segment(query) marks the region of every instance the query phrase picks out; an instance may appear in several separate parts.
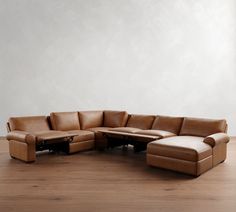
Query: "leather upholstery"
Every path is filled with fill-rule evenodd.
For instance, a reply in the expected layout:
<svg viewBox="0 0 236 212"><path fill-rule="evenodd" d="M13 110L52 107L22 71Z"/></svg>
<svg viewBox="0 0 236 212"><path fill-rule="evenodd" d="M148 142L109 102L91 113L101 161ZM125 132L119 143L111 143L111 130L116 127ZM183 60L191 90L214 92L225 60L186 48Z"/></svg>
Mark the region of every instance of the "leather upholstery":
<svg viewBox="0 0 236 212"><path fill-rule="evenodd" d="M147 164L151 166L167 169L177 171L183 173L189 174L191 175L198 176L203 173L212 168L212 156L207 157L200 161L196 162L189 161L178 159L163 156L148 154L147 152Z"/></svg>
<svg viewBox="0 0 236 212"><path fill-rule="evenodd" d="M95 133L97 133L102 130L109 130L113 128L107 127L95 127L93 128L88 128L87 131L91 131Z"/></svg>
<svg viewBox="0 0 236 212"><path fill-rule="evenodd" d="M47 116L33 116L29 117L13 117L9 119L9 122L11 131L17 130L20 131L34 132L35 131L43 131L50 130L49 124L48 123Z"/></svg>
<svg viewBox="0 0 236 212"><path fill-rule="evenodd" d="M207 144L203 143L204 138L200 137L188 136L178 136L176 137L172 137L166 138L156 141L154 141L148 144L147 152L150 154L162 156L190 161L196 162L201 160L212 155L212 148Z"/></svg>
<svg viewBox="0 0 236 212"><path fill-rule="evenodd" d="M161 116L160 116L157 116L154 121L152 127L152 129L159 130L168 131L173 133L177 135L179 134L182 124L184 118L180 117Z"/></svg>
<svg viewBox="0 0 236 212"><path fill-rule="evenodd" d="M200 136L205 137L216 133L225 132L227 126L226 125L226 120L219 120L209 119L191 118L184 118L184 119L180 133L180 135L185 135Z"/></svg>
<svg viewBox="0 0 236 212"><path fill-rule="evenodd" d="M128 133L134 133L140 131L140 129L139 128L129 127L116 127L118 128L114 128L110 129L110 131L114 131Z"/></svg>
<svg viewBox="0 0 236 212"><path fill-rule="evenodd" d="M127 123L126 127L128 127L137 128L145 130L146 129L151 129L153 122L155 117L150 115L130 115L130 116Z"/></svg>
<svg viewBox="0 0 236 212"><path fill-rule="evenodd" d="M35 144L36 139L34 135L27 133L29 132L21 131L12 131L8 133L6 138L10 141L11 140L15 140L20 142L24 142L28 144L32 143Z"/></svg>
<svg viewBox="0 0 236 212"><path fill-rule="evenodd" d="M96 127L95 128L91 128L87 129L87 130L95 133L95 139L97 140L104 139L104 137L102 133L99 131L104 130L109 130L112 128L106 127Z"/></svg>
<svg viewBox="0 0 236 212"><path fill-rule="evenodd" d="M161 138L165 138L169 137L176 136L176 134L166 131L160 130L140 130L136 132L135 133L135 134L148 135L159 136Z"/></svg>
<svg viewBox="0 0 236 212"><path fill-rule="evenodd" d="M78 135L74 137L72 142L74 143L78 142L82 142L90 140L94 140L95 139L95 135L94 133L90 131L80 130L70 130L72 131L67 131L68 134L76 134Z"/></svg>
<svg viewBox="0 0 236 212"><path fill-rule="evenodd" d="M227 143L219 143L219 144L215 146L212 148L213 152L212 151L213 159L213 166L215 166L220 163L224 161L225 160L227 155L226 156L227 152Z"/></svg>
<svg viewBox="0 0 236 212"><path fill-rule="evenodd" d="M32 134L34 135L36 139L36 143L43 141L50 140L61 139L69 137L69 134L66 132L60 131L51 130L47 131L43 131L35 132Z"/></svg>
<svg viewBox="0 0 236 212"><path fill-rule="evenodd" d="M80 113L79 111L79 116L81 127L82 130L90 128L101 127L103 126L103 111L81 111Z"/></svg>
<svg viewBox="0 0 236 212"><path fill-rule="evenodd" d="M99 132L101 132L105 135L113 139L119 139L132 140L138 142L143 142L148 143L155 140L160 139L160 136L156 135L150 135L138 134L130 132L123 132L111 129L112 130L103 130ZM132 127L131 129L133 129ZM134 129L136 129L135 127Z"/></svg>
<svg viewBox="0 0 236 212"><path fill-rule="evenodd" d="M50 117L53 130L59 130L63 131L74 130L80 130L80 124L79 119L78 112L54 112L50 114Z"/></svg>
<svg viewBox="0 0 236 212"><path fill-rule="evenodd" d="M106 127L121 127L125 126L128 118L128 113L125 111L104 111L104 122L103 126Z"/></svg>
<svg viewBox="0 0 236 212"><path fill-rule="evenodd" d="M88 141L80 142L74 142L69 144L69 153L73 153L83 151L94 149L95 146L94 141L95 140L86 140Z"/></svg>
<svg viewBox="0 0 236 212"><path fill-rule="evenodd" d="M35 143L30 143L28 144L26 143L13 140L10 140L9 143L9 152L11 156L11 157L22 160L22 161L29 162L34 162L36 158L35 145Z"/></svg>
<svg viewBox="0 0 236 212"><path fill-rule="evenodd" d="M228 143L230 139L228 135L224 133L217 133L206 137L204 140L204 142L208 144L213 147L221 143Z"/></svg>
<svg viewBox="0 0 236 212"><path fill-rule="evenodd" d="M23 117L16 117L10 118L8 128L11 132L7 136L9 143L9 150L12 157L28 162L34 161L36 157L36 144L41 141L50 140L54 143L59 139L65 139L69 142L69 153L74 153L79 151L93 149L94 147L103 149L107 147L107 138L104 132L111 132L121 139L129 139L135 142L146 142L145 144L155 139L159 139L148 144L147 153L147 164L158 167L179 171L197 176L220 163L226 159L227 144L229 137L225 134L227 127L226 120L220 120L201 119L191 118L185 118L182 124L183 118L176 117L160 116L157 117L149 115L129 115L124 111L84 111L78 112L51 113L51 118L49 119L45 116ZM180 133L178 131L182 125ZM67 138L73 138L73 141ZM102 134L101 130L105 130ZM182 136L175 136L179 134Z"/></svg>
<svg viewBox="0 0 236 212"><path fill-rule="evenodd" d="M109 130L112 128L106 127L96 127L94 128L90 128L86 130L88 130L95 133L95 148L98 149L103 149L107 147L108 141L107 143L107 138L103 135L104 134L99 131L104 130Z"/></svg>

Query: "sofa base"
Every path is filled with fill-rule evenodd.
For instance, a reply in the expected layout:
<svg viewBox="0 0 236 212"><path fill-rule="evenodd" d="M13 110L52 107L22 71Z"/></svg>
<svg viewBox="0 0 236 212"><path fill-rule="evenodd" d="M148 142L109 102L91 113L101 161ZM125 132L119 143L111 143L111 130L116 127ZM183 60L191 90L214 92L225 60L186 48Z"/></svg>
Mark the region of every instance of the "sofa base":
<svg viewBox="0 0 236 212"><path fill-rule="evenodd" d="M172 158L162 156L147 154L147 164L151 166L167 169L192 175L197 176L201 175L203 173L212 168L212 156L210 156L200 161L196 162L188 161Z"/></svg>

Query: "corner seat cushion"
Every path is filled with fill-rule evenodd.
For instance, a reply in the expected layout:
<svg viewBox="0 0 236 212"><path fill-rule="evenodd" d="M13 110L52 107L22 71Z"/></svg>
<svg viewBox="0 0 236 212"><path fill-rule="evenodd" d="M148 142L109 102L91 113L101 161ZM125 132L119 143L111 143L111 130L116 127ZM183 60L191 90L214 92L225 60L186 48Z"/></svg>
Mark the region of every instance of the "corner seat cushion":
<svg viewBox="0 0 236 212"><path fill-rule="evenodd" d="M103 111L83 111L79 112L80 125L82 130L90 128L102 127L103 125Z"/></svg>
<svg viewBox="0 0 236 212"><path fill-rule="evenodd" d="M9 123L11 131L17 130L22 131L32 132L45 131L49 131L50 129L48 121L47 116L29 116L27 117L13 117L9 119Z"/></svg>
<svg viewBox="0 0 236 212"><path fill-rule="evenodd" d="M202 137L188 136L177 136L175 137L171 137L162 139L149 143L147 149L147 154L162 156L189 161L196 162L206 158L210 156L212 156L212 149L210 145L206 144L203 142L204 138Z"/></svg>
<svg viewBox="0 0 236 212"><path fill-rule="evenodd" d="M227 125L226 120L222 119L222 120L209 119L197 118L190 118L186 117L184 119L180 133L180 135L184 135L197 136L205 137L216 133L225 132L227 127Z"/></svg>
<svg viewBox="0 0 236 212"><path fill-rule="evenodd" d="M88 128L87 131L91 131L96 133L102 130L109 130L112 128L108 127L95 127L93 128Z"/></svg>
<svg viewBox="0 0 236 212"><path fill-rule="evenodd" d="M118 128L113 128L109 130L112 131L121 132L128 133L134 133L140 131L140 128L126 127L116 127Z"/></svg>
<svg viewBox="0 0 236 212"><path fill-rule="evenodd" d="M155 118L155 116L149 115L135 115L133 114L129 117L126 127L137 128L145 130L146 129L151 129L153 122Z"/></svg>
<svg viewBox="0 0 236 212"><path fill-rule="evenodd" d="M78 135L74 137L72 143L87 141L96 139L95 138L95 136L94 132L89 131L85 130L71 130L66 132L69 134L76 134Z"/></svg>
<svg viewBox="0 0 236 212"><path fill-rule="evenodd" d="M51 124L52 122L52 128L55 130L67 131L70 130L79 130L80 128L80 124L79 119L78 112L54 112L50 114Z"/></svg>
<svg viewBox="0 0 236 212"><path fill-rule="evenodd" d="M171 132L160 130L141 130L134 133L136 134L147 135L156 136L160 136L160 138L165 138L175 136L177 135Z"/></svg>
<svg viewBox="0 0 236 212"><path fill-rule="evenodd" d="M112 128L106 127L93 127L95 128L90 128L86 130L89 131L96 133L95 134L95 139L97 140L104 139L103 133L100 132L100 130L109 130Z"/></svg>
<svg viewBox="0 0 236 212"><path fill-rule="evenodd" d="M104 111L104 122L103 126L106 127L121 127L125 126L128 118L128 113L125 111Z"/></svg>
<svg viewBox="0 0 236 212"><path fill-rule="evenodd" d="M174 133L174 134L178 135L180 131L184 118L180 117L161 116L157 116L154 121L152 127L153 130L162 130Z"/></svg>

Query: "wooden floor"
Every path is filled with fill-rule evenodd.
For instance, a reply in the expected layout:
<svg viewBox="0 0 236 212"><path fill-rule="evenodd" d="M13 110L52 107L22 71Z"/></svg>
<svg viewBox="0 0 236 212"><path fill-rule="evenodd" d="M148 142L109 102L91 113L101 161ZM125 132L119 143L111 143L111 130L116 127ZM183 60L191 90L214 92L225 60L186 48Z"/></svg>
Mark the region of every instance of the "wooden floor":
<svg viewBox="0 0 236 212"><path fill-rule="evenodd" d="M148 167L145 162L145 153L133 153L131 149L127 151L123 151L119 149L103 152L91 151L72 155L54 154L45 152L38 155L36 163L28 164L15 160L11 159L8 154L8 141L0 140L0 212L21 211L34 212L40 211L47 212L59 211L100 212L118 212L133 211L137 212L158 211L182 212L186 211L195 212L212 212L236 212L236 139L232 139L228 146L228 157L225 163L220 164L220 165L197 178L169 171Z"/></svg>

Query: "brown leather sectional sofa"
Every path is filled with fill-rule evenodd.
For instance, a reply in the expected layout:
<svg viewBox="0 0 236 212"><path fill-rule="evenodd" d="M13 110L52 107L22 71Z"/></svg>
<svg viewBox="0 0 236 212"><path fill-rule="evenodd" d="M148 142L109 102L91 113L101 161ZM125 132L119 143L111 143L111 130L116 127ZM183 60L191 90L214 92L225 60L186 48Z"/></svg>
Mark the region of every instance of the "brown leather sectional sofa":
<svg viewBox="0 0 236 212"><path fill-rule="evenodd" d="M151 166L163 168L198 176L220 163L226 159L226 149L229 138L226 133L227 131L227 124L225 120L204 119L184 117L177 117L129 114L125 111L81 111L77 112L55 112L47 116L15 117L10 118L7 124L8 132L7 138L9 141L9 150L11 157L22 160L26 162L31 162L35 161L37 151L48 149L51 150L62 150L68 153L74 153L87 150L96 149L102 149L122 145L132 144L137 151L146 150L147 154L147 164Z"/></svg>

